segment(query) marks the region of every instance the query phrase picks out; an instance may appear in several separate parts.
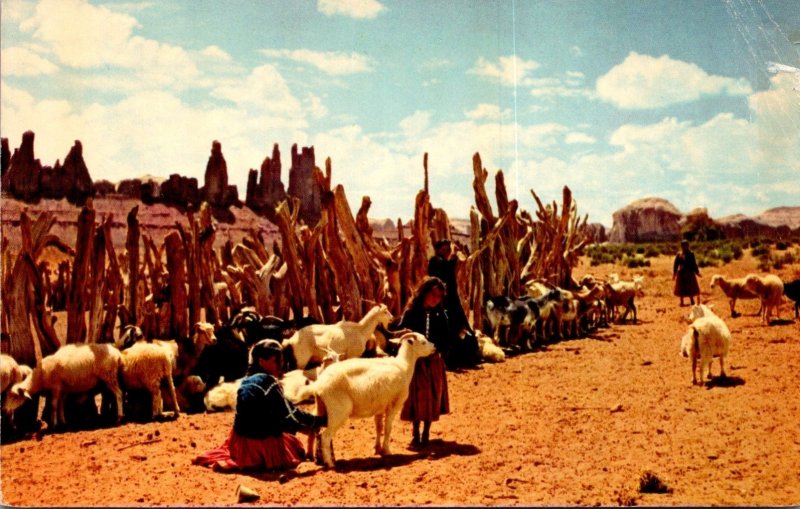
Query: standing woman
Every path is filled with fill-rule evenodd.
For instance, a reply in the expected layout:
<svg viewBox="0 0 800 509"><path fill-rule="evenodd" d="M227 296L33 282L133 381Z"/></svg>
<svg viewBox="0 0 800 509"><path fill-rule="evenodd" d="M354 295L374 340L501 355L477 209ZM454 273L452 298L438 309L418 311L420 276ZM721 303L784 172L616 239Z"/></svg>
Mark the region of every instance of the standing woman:
<svg viewBox="0 0 800 509"><path fill-rule="evenodd" d="M700 275L698 266L694 254L689 248L689 244L687 240L681 240L681 251L676 255L673 266L674 294L680 298L680 306L684 306L684 297L688 296L692 305L695 303L694 297L699 295L700 291L697 279Z"/></svg>
<svg viewBox="0 0 800 509"><path fill-rule="evenodd" d="M399 327L406 328L423 335L436 346L436 352L432 355L417 360L409 389L409 394L401 413L401 420L413 422L413 437L409 448L416 449L428 446L431 423L439 420L439 416L450 413L445 361L443 359L451 346L452 334L443 304L445 293L445 284L438 278L429 276L424 279L417 289L414 296L407 306L402 316ZM424 425L420 436L420 421Z"/></svg>
<svg viewBox="0 0 800 509"><path fill-rule="evenodd" d="M248 469L271 470L285 470L295 468L305 457L303 446L299 439L293 434L297 431L312 432L327 424L327 416L315 416L299 409L286 399L278 381L282 372L282 349L279 342L269 339L259 341L253 346L250 353L251 360L247 375L242 381L237 393L237 403L233 426L226 441L222 445L195 458L192 463L224 471Z"/></svg>

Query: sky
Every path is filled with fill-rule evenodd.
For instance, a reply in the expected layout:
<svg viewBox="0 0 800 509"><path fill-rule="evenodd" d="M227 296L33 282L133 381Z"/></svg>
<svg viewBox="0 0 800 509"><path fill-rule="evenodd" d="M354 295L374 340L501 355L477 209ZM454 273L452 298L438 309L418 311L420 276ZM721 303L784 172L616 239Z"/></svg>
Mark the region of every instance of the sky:
<svg viewBox="0 0 800 509"><path fill-rule="evenodd" d="M472 157L478 151L489 174L488 191L493 197L495 172L502 169L510 198L532 213L536 208L531 189L545 201L561 201L562 186L570 186L580 214L610 227L614 211L639 198L658 195L685 212L704 206L713 218L738 213L754 215L774 206L800 206L800 6L796 0L478 1L434 0L259 0L195 1L0 0L0 132L14 150L27 129L36 132L35 153L45 166L63 160L76 139L82 141L84 158L94 180L178 174L202 179L214 139L221 143L230 181L244 200L248 172L272 154L273 143L281 147L284 184L288 184L291 145L314 146L318 167L331 157L334 184L343 184L352 208L357 208L364 194L372 197L371 217L412 218L415 194L423 187L423 153L428 152L431 202L454 218L467 218L474 203Z"/></svg>

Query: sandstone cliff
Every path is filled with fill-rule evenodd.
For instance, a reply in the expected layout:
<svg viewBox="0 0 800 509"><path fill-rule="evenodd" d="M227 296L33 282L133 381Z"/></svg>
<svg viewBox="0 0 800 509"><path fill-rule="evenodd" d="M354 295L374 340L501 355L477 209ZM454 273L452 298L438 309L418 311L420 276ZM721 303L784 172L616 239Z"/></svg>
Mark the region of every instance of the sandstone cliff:
<svg viewBox="0 0 800 509"><path fill-rule="evenodd" d="M614 242L639 242L662 241L673 241L678 239L680 234L680 222L683 216L677 208L665 199L654 197L648 197L633 202L613 213L613 225L609 234L609 241Z"/></svg>

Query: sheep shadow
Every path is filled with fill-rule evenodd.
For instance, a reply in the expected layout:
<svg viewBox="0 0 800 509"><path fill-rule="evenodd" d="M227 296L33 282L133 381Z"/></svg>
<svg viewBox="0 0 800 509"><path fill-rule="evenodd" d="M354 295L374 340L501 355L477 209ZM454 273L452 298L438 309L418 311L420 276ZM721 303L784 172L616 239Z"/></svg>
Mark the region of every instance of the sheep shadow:
<svg viewBox="0 0 800 509"><path fill-rule="evenodd" d="M723 388L727 388L741 386L745 384L745 380L740 377L736 376L729 376L723 377L717 376L705 382L705 386L707 390L717 387Z"/></svg>
<svg viewBox="0 0 800 509"><path fill-rule="evenodd" d="M777 326L790 325L795 323L795 320L791 319L774 319L769 321L769 326Z"/></svg>
<svg viewBox="0 0 800 509"><path fill-rule="evenodd" d="M357 471L363 472L381 470L386 470L396 467L406 465L422 459L436 460L455 455L462 456L472 456L480 453L480 449L470 444L461 444L456 442L439 439L432 439L426 448L409 454L393 454L383 457L375 456L364 458L341 459L336 461L336 471L340 473L347 473Z"/></svg>

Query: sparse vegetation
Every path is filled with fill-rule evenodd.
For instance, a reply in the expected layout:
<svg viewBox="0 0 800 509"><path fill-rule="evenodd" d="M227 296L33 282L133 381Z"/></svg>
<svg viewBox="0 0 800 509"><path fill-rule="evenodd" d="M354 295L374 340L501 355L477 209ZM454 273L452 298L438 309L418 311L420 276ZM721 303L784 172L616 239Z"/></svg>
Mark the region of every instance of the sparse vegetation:
<svg viewBox="0 0 800 509"><path fill-rule="evenodd" d="M751 255L759 259L759 270L767 271L771 268L778 269L785 265L800 260L800 255L793 252L791 248L795 242L792 238L776 241L763 238L753 239L728 239L704 241L694 241L691 245L700 267L718 267L742 258L745 249L751 249ZM586 254L591 260L591 266L617 263L630 268L650 266L649 258L665 255L674 256L678 250L678 242L657 242L653 243L595 244L588 247Z"/></svg>

